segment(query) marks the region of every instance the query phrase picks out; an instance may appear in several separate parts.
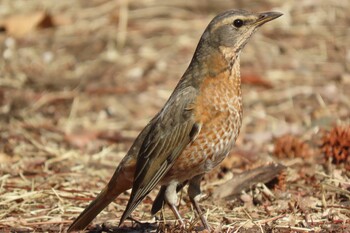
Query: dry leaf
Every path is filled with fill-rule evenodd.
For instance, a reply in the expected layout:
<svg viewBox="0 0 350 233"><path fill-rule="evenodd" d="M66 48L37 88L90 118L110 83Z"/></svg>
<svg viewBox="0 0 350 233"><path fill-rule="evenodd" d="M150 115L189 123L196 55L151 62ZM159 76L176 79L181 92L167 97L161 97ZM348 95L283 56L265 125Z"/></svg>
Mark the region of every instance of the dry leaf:
<svg viewBox="0 0 350 233"><path fill-rule="evenodd" d="M0 152L0 163L2 164L6 164L13 163L18 160L18 156L14 157L9 155L5 153Z"/></svg>
<svg viewBox="0 0 350 233"><path fill-rule="evenodd" d="M64 138L66 142L77 147L81 149L84 148L84 147L97 139L99 134L98 132L91 132L86 131L82 132L69 134L66 134Z"/></svg>
<svg viewBox="0 0 350 233"><path fill-rule="evenodd" d="M45 28L52 27L54 26L52 18L47 12L43 11L39 12L34 12L27 14L21 14L9 16L9 17L1 21L0 22L0 27L4 29L8 35L11 35L16 37L20 37L36 29L37 28Z"/></svg>
<svg viewBox="0 0 350 233"><path fill-rule="evenodd" d="M247 84L258 86L261 86L267 88L272 88L273 86L270 82L264 79L257 75L251 74L250 75L246 75L242 76L242 83Z"/></svg>

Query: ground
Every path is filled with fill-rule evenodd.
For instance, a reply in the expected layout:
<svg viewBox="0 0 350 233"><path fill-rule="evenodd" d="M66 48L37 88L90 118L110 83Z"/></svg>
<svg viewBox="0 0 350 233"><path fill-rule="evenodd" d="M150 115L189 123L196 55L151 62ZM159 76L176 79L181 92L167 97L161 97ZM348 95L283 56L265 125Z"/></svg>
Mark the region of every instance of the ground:
<svg viewBox="0 0 350 233"><path fill-rule="evenodd" d="M350 90L350 60L349 1L267 0L257 2L215 0L199 1L124 0L114 1L101 0L79 1L2 0L0 6L0 232L64 232L72 221L106 184L134 139L155 113L163 106L188 64L201 34L213 16L226 9L241 8L257 12L273 10L283 12L283 16L260 29L249 42L241 56L244 105L244 114L242 130L231 156L222 165L204 179L202 207L214 232L350 232ZM112 232L176 232L180 230L169 209L165 208L157 223L150 217L150 207L156 194L152 192L132 215L143 224L128 221L122 230L116 227L129 196L127 191L99 215L89 229L97 233L108 229ZM231 198L215 198L223 184L239 174L270 163L282 163L286 168L269 182L255 183ZM190 206L184 191L179 210L186 220L187 231L200 231L200 225Z"/></svg>

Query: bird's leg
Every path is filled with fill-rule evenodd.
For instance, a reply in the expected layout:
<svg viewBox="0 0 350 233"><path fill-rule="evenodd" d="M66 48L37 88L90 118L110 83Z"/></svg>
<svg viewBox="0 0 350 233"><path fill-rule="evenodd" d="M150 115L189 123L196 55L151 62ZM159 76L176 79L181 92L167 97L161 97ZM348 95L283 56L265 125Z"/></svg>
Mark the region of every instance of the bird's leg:
<svg viewBox="0 0 350 233"><path fill-rule="evenodd" d="M198 200L200 197L201 192L200 183L202 178L204 174L200 174L191 179L189 182L188 194L191 202L192 203L195 210L200 218L203 225L208 231L209 229L209 225L200 208L198 204Z"/></svg>
<svg viewBox="0 0 350 233"><path fill-rule="evenodd" d="M154 215L163 207L166 202L165 199L165 192L168 186L162 185L160 190L153 203L151 211L151 214ZM188 181L184 181L184 182L177 184L176 193L180 192L185 185L186 185Z"/></svg>
<svg viewBox="0 0 350 233"><path fill-rule="evenodd" d="M178 201L176 189L177 189L178 182L172 182L166 187L165 194L165 201L167 202L175 216L180 223L181 226L184 230L185 226L184 222L176 206Z"/></svg>
<svg viewBox="0 0 350 233"><path fill-rule="evenodd" d="M185 225L183 220L176 206L177 205L171 204L168 203L172 211L176 217L179 222L180 222L181 228L185 229Z"/></svg>

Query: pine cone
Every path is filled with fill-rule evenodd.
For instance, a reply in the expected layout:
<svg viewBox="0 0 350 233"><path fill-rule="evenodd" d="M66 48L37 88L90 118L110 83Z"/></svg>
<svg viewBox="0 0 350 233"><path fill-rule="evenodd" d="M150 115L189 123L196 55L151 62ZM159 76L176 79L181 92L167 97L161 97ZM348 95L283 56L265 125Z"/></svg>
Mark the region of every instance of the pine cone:
<svg viewBox="0 0 350 233"><path fill-rule="evenodd" d="M338 164L345 163L346 169L350 171L350 126L336 126L331 129L333 130L324 132L322 139L321 149L326 158L326 159L330 159L334 164Z"/></svg>
<svg viewBox="0 0 350 233"><path fill-rule="evenodd" d="M274 147L274 151L273 153L276 157L281 158L294 158L299 157L304 158L313 156L313 152L309 145L305 142L295 136L289 135L285 135L276 139Z"/></svg>

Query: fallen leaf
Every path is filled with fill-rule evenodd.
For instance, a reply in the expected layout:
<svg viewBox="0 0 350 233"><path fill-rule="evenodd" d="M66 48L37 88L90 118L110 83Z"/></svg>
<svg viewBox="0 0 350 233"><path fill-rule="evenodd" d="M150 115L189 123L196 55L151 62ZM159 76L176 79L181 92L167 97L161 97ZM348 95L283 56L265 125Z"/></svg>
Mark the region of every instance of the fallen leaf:
<svg viewBox="0 0 350 233"><path fill-rule="evenodd" d="M7 164L14 163L19 160L18 156L11 156L5 153L0 152L0 163L3 164Z"/></svg>
<svg viewBox="0 0 350 233"><path fill-rule="evenodd" d="M93 141L97 139L99 135L99 132L89 132L85 131L83 132L76 133L70 134L66 134L64 137L65 141L72 145L73 145L81 149L82 148L91 143L91 141Z"/></svg>
<svg viewBox="0 0 350 233"><path fill-rule="evenodd" d="M39 11L41 12L34 12L26 14L22 14L12 15L7 18L3 19L5 20L0 21L0 28L1 28L9 35L16 37L20 37L38 28L46 28L53 27L54 25L51 15L44 11Z"/></svg>
<svg viewBox="0 0 350 233"><path fill-rule="evenodd" d="M251 75L243 75L242 78L242 83L247 84L258 86L261 86L267 88L272 88L273 86L270 82L264 79L259 76L254 74L249 74Z"/></svg>

